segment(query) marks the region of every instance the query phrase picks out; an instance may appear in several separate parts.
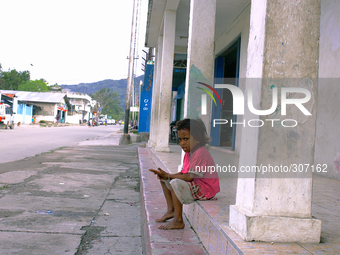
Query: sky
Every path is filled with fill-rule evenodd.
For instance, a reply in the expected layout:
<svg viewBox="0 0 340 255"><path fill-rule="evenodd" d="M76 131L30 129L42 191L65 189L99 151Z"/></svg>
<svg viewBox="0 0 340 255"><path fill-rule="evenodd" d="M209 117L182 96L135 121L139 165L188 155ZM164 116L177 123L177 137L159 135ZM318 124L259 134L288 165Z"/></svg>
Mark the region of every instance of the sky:
<svg viewBox="0 0 340 255"><path fill-rule="evenodd" d="M128 59L130 48L133 0L0 0L0 61L3 71L15 69L19 71L29 70L32 80L44 78L50 85L57 84L61 85L68 84L90 83L107 79L126 79L128 75ZM135 65L135 75L143 75L141 60L144 47L148 0L139 0L140 6L137 38L138 42L135 56L140 56Z"/></svg>

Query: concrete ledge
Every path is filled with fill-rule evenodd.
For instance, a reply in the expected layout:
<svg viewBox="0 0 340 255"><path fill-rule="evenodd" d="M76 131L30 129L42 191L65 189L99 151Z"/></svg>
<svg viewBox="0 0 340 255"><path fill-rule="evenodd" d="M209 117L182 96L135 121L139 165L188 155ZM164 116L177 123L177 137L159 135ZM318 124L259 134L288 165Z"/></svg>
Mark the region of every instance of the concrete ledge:
<svg viewBox="0 0 340 255"><path fill-rule="evenodd" d="M155 142L150 139L149 139L147 144L149 148L150 147L154 147L156 144Z"/></svg>
<svg viewBox="0 0 340 255"><path fill-rule="evenodd" d="M153 149L157 152L170 152L170 148L166 146L157 146Z"/></svg>
<svg viewBox="0 0 340 255"><path fill-rule="evenodd" d="M313 218L298 218L286 217L264 216L249 215L238 208L233 204L230 208L230 227L234 230L243 238L247 241L281 242L318 243L320 242L321 230L321 220Z"/></svg>
<svg viewBox="0 0 340 255"><path fill-rule="evenodd" d="M201 204L201 202L195 202L184 207L184 211L188 220L192 225L193 228L196 232L209 254L213 255L228 254L235 255L239 254L242 255L244 254L234 242L232 238L241 239L235 234L231 232L232 236L230 237L209 214L204 208ZM209 202L215 202L211 201L206 201Z"/></svg>
<svg viewBox="0 0 340 255"><path fill-rule="evenodd" d="M132 134L130 135L131 139L131 142L141 142L141 138L140 135Z"/></svg>
<svg viewBox="0 0 340 255"><path fill-rule="evenodd" d="M147 132L140 132L139 134L141 138L141 141L148 141L149 139L149 133Z"/></svg>
<svg viewBox="0 0 340 255"><path fill-rule="evenodd" d="M164 254L207 255L207 253L198 237L190 226L190 224L185 218L185 228L180 230L162 230L158 229L158 226L165 223L159 223L155 222L155 219L160 218L166 211L166 202L158 179L148 169L157 167L151 157L147 148L138 148L140 171L140 188L141 214L142 226L143 252L146 254Z"/></svg>

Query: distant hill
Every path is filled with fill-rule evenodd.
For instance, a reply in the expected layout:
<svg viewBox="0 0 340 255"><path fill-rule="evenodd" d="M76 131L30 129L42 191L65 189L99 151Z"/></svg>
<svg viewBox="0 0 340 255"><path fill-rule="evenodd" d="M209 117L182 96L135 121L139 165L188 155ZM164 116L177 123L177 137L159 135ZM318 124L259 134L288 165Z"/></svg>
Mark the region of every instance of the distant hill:
<svg viewBox="0 0 340 255"><path fill-rule="evenodd" d="M127 84L127 79L116 80L112 80L108 79L109 80L105 80L92 83L81 83L77 85L59 85L62 89L66 89L71 91L72 92L77 92L89 94L89 95L96 92L103 88L108 88L112 90L113 92L117 92L120 97L121 103L122 108L125 109L126 96ZM134 80L135 88L139 88L140 81L143 81L144 77L144 75L136 77L135 78ZM135 93L139 94L139 89L136 89Z"/></svg>

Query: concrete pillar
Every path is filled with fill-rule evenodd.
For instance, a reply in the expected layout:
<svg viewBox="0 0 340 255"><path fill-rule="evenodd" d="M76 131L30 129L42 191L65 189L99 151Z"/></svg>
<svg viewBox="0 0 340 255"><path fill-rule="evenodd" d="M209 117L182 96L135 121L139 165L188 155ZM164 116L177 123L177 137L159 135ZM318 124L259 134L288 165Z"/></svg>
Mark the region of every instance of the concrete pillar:
<svg viewBox="0 0 340 255"><path fill-rule="evenodd" d="M155 151L160 151L169 152L169 132L171 104L172 86L173 71L174 53L175 38L176 18L176 10L165 10L164 14L163 25L163 44L161 64L160 72L157 72L161 74L160 83L159 106L158 122L156 134L157 134Z"/></svg>
<svg viewBox="0 0 340 255"><path fill-rule="evenodd" d="M162 61L163 43L163 36L159 34L156 48L156 52L155 56L156 56L154 69L152 99L151 119L150 126L150 138L148 142L148 146L152 147L156 147L158 128L158 124L159 106L160 88L161 66Z"/></svg>
<svg viewBox="0 0 340 255"><path fill-rule="evenodd" d="M260 1L252 0L251 5L250 31L248 49L245 101L249 103L247 92L252 88L253 98L253 104L255 109L267 110L271 107L272 99L268 100L268 96L272 95L271 89L275 87L279 90L284 87L289 88L306 88L311 94L311 99L303 105L312 115L307 117L294 105L288 106L286 115L280 111L276 111L270 116L259 116L250 112L246 102L244 120L259 119L267 123L263 126L258 128L246 126L243 130L239 163L239 169L243 166L286 166L291 169L292 163L304 167L303 173L290 173L282 172L267 174L260 172L255 172L244 174L239 173L236 200L236 204L231 206L229 224L241 237L248 241L319 243L321 233L321 221L313 218L311 213L312 203L312 168L314 155L318 65L318 52L320 0L312 0L296 1L286 0L272 1L266 0ZM280 122L285 119L294 119L297 123L296 127L283 127ZM268 125L268 119L279 119L279 125ZM300 98L298 93L291 93L291 98Z"/></svg>
<svg viewBox="0 0 340 255"><path fill-rule="evenodd" d="M200 117L205 123L209 135L210 133L210 125L209 114L211 111L211 101L209 95L207 98L207 114L201 115L201 99L202 91L196 88L199 87L204 87L196 82L201 82L209 85L213 87L214 69L214 49L216 9L216 0L212 0L208 1L204 0L191 0L190 5L190 12L189 25L187 67L185 90L185 95L184 116L190 118L195 118Z"/></svg>

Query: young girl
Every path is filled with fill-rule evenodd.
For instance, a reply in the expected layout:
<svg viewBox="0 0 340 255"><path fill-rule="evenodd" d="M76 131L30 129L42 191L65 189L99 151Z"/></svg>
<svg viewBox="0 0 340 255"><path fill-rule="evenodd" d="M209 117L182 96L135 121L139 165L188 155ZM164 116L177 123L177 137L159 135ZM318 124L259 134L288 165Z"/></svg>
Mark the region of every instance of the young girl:
<svg viewBox="0 0 340 255"><path fill-rule="evenodd" d="M159 229L180 229L184 228L184 224L182 214L183 204L189 204L197 200L205 200L213 198L220 190L218 175L216 171L210 172L210 168L215 166L213 159L205 147L209 142L210 139L207 135L206 129L202 120L198 119L185 119L177 122L178 141L185 154L183 161L183 168L180 173L170 174L158 168L158 170L152 169L148 169L152 172L157 175L162 187L165 197L167 205L167 211L162 218L156 220L156 222L164 222L169 219L174 218L172 221L165 225L159 226Z"/></svg>

